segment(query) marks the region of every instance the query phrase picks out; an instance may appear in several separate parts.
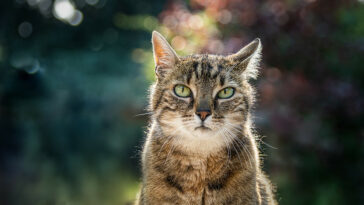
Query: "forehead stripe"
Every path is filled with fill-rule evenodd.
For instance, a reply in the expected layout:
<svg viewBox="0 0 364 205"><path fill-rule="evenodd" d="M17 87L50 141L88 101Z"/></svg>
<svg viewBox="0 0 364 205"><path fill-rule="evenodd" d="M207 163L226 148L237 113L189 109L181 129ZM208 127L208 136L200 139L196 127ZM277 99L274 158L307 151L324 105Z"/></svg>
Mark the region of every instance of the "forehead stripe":
<svg viewBox="0 0 364 205"><path fill-rule="evenodd" d="M221 72L223 68L223 66L219 64L218 67L218 71Z"/></svg>
<svg viewBox="0 0 364 205"><path fill-rule="evenodd" d="M193 68L195 75L196 79L199 79L198 70L198 63L196 62L193 63Z"/></svg>
<svg viewBox="0 0 364 205"><path fill-rule="evenodd" d="M201 65L201 76L206 76L208 71L207 68L207 63L206 62L202 62Z"/></svg>
<svg viewBox="0 0 364 205"><path fill-rule="evenodd" d="M209 78L211 76L211 72L213 68L211 64L207 62L206 65L207 63L206 67L207 67L206 73L207 72L206 74Z"/></svg>
<svg viewBox="0 0 364 205"><path fill-rule="evenodd" d="M220 86L223 86L225 82L225 77L221 76L220 77Z"/></svg>
<svg viewBox="0 0 364 205"><path fill-rule="evenodd" d="M211 76L211 72L213 68L211 64L207 61L208 60L204 58L200 65L202 66L200 66L201 68L201 72L200 76L210 77Z"/></svg>
<svg viewBox="0 0 364 205"><path fill-rule="evenodd" d="M187 84L190 84L190 81L192 77L192 73L193 71L192 70L188 72L187 75Z"/></svg>
<svg viewBox="0 0 364 205"><path fill-rule="evenodd" d="M216 69L215 72L212 77L214 79L218 78L217 77L220 73L223 68L222 65L218 65L217 67L217 71Z"/></svg>

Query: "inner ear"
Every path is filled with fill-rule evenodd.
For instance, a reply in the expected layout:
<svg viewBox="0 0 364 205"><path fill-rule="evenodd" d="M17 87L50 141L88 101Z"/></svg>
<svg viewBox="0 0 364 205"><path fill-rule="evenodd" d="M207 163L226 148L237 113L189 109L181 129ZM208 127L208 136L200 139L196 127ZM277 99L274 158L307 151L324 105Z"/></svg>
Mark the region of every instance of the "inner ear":
<svg viewBox="0 0 364 205"><path fill-rule="evenodd" d="M228 58L232 63L235 71L240 72L241 75L246 78L256 78L258 74L258 68L261 58L261 52L262 48L260 40L258 38L253 41L244 47L236 53L229 56L228 57Z"/></svg>
<svg viewBox="0 0 364 205"><path fill-rule="evenodd" d="M156 66L156 73L157 75L162 74L173 68L178 61L179 60L178 56L171 46L169 44L165 38L159 33L153 30L152 37L153 51L155 64Z"/></svg>

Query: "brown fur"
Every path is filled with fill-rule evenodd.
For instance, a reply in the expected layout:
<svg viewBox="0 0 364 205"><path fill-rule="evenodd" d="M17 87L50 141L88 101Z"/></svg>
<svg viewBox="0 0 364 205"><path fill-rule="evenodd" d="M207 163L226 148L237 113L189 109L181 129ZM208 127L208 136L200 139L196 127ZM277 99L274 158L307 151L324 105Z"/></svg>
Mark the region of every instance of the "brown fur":
<svg viewBox="0 0 364 205"><path fill-rule="evenodd" d="M136 205L182 204L204 205L237 204L254 204L269 205L276 204L274 199L270 182L261 170L261 165L255 137L252 132L250 111L254 101L254 90L247 81L256 75L257 63L259 59L260 43L258 39L234 55L229 56L201 55L195 55L179 58L161 36L157 33L153 33L153 41L156 64L157 82L151 87L150 108L152 114L150 127L143 151L142 161L143 171L143 181L141 190ZM202 105L211 109L211 118L206 122L207 130L193 129L201 122L196 119L195 111ZM187 99L178 97L172 92L175 84L184 84L191 89L193 96ZM217 92L227 86L236 88L233 98L221 100L215 97Z"/></svg>

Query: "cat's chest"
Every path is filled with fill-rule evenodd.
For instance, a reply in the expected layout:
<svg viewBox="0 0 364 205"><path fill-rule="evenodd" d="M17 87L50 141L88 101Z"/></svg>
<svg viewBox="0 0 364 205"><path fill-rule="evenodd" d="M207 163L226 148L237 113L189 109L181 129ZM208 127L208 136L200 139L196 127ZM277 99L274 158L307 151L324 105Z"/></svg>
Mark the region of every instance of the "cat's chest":
<svg viewBox="0 0 364 205"><path fill-rule="evenodd" d="M201 192L214 181L218 179L225 174L228 170L227 162L224 156L219 156L223 153L218 153L212 156L202 156L186 155L182 155L178 152L176 153L172 153L170 157L164 167L165 175L167 178L167 183L179 186L185 192L190 192L197 193Z"/></svg>

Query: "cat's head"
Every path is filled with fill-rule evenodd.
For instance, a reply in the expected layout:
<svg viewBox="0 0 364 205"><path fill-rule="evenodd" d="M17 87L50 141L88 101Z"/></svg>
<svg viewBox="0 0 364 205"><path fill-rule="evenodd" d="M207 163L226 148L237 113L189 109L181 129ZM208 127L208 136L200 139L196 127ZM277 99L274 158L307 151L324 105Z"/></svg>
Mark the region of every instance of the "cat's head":
<svg viewBox="0 0 364 205"><path fill-rule="evenodd" d="M260 59L261 45L259 38L255 40L236 53L228 56L221 56L204 54L200 55L194 55L183 57L178 56L162 35L157 32L153 32L152 39L155 64L155 69L157 80L151 89L151 97L150 108L153 112L154 120L159 124L164 136L170 137L178 144L192 151L198 149L207 149L212 150L223 146L234 138L237 132L241 132L249 126L249 112L254 96L254 92L247 80L257 77L257 67Z"/></svg>

